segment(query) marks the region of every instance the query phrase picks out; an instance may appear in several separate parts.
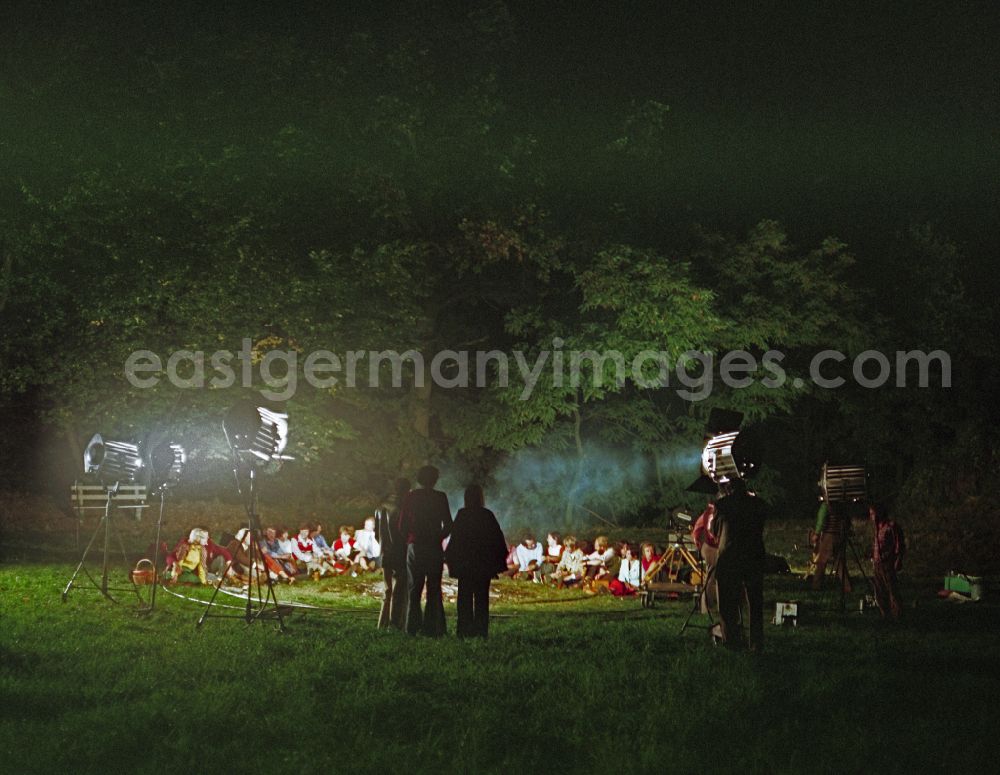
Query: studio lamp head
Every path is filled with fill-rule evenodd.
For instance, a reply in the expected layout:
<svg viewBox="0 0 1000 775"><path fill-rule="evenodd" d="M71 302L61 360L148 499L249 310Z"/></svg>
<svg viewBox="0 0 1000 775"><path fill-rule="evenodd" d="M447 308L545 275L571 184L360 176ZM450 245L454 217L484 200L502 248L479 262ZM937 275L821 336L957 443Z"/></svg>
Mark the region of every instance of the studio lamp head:
<svg viewBox="0 0 1000 775"><path fill-rule="evenodd" d="M275 460L289 459L281 454L287 445L288 431L288 414L274 412L264 407L256 406L250 402L241 402L232 407L227 413L223 422L223 428L228 442L234 453L246 458L255 464L262 464Z"/></svg>
<svg viewBox="0 0 1000 775"><path fill-rule="evenodd" d="M855 503L867 500L867 473L864 465L835 465L823 463L819 485L823 499L830 503L838 502L843 503Z"/></svg>
<svg viewBox="0 0 1000 775"><path fill-rule="evenodd" d="M84 473L96 475L102 483L108 485L117 483L126 484L134 483L145 468L137 443L107 440L98 433L92 437L84 452Z"/></svg>
<svg viewBox="0 0 1000 775"><path fill-rule="evenodd" d="M710 494L716 493L721 485L750 475L756 465L748 436L740 430L743 415L739 412L712 409L706 429L701 456L701 477L688 487L689 491Z"/></svg>
<svg viewBox="0 0 1000 775"><path fill-rule="evenodd" d="M163 491L176 485L180 480L187 459L184 447L178 443L164 440L150 445L147 451L147 465L150 479L149 486L151 491Z"/></svg>

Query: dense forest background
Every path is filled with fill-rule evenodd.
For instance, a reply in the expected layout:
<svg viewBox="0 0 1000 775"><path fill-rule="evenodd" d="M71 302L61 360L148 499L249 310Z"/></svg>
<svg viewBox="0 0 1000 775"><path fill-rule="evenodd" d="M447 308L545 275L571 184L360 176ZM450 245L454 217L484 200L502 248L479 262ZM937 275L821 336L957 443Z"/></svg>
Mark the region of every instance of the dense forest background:
<svg viewBox="0 0 1000 775"><path fill-rule="evenodd" d="M266 498L289 512L366 510L384 480L431 460L441 465L450 492L478 478L507 525L652 524L672 505L699 505L684 489L696 475L701 428L712 406L744 411L764 461L758 487L781 517L812 517L822 461L868 461L876 495L895 504L902 520L980 557L996 532L998 470L997 349L998 152L997 15L989 4L857 5L763 3L741 11L710 4L544 4L490 1L475 3L279 3L259 4L5 3L0 13L0 316L1 486L64 500L89 435L137 436L166 427L192 449L185 498L231 497L220 419L242 390L132 389L122 366L133 350L235 350L249 337L256 351L502 349L538 353L559 336L567 349L784 351L789 375L802 375L818 350L946 350L952 359L951 388L717 389L700 403L631 383L574 389L541 382L529 402L516 399L520 387L452 390L415 386L410 372L401 388L300 390L288 403L295 460L267 482Z"/></svg>

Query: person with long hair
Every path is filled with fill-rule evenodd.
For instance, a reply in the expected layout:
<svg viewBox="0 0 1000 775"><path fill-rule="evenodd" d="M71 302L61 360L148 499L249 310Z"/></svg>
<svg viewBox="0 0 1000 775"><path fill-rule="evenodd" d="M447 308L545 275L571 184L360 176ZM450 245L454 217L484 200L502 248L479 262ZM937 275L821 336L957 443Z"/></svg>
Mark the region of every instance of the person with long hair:
<svg viewBox="0 0 1000 775"><path fill-rule="evenodd" d="M641 582L641 562L639 557L635 556L631 547L628 543L622 543L620 552L621 560L617 576L609 584L609 589L615 596L624 597L636 595Z"/></svg>
<svg viewBox="0 0 1000 775"><path fill-rule="evenodd" d="M489 592L491 580L506 569L507 544L494 512L485 507L483 488L478 485L471 485L464 492L464 507L456 514L446 555L450 576L458 578L457 617L457 636L462 637L487 637L489 620Z"/></svg>

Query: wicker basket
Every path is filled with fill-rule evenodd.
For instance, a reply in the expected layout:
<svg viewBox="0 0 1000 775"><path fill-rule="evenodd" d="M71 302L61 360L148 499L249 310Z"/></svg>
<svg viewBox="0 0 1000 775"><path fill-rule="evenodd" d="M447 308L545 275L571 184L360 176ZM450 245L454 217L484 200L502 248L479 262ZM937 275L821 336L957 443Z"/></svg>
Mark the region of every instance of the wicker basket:
<svg viewBox="0 0 1000 775"><path fill-rule="evenodd" d="M150 585L156 583L156 570L151 560L145 558L138 561L135 567L132 571L132 580L135 585Z"/></svg>

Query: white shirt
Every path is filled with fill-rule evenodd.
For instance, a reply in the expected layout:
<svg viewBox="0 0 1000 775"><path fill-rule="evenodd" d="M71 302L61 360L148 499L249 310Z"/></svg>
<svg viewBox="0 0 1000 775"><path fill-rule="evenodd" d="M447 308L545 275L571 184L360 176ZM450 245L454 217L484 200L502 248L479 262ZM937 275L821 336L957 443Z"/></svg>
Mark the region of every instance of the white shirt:
<svg viewBox="0 0 1000 775"><path fill-rule="evenodd" d="M596 550L586 557L588 565L595 566L605 566L615 555L615 551L613 547L609 547L602 553Z"/></svg>
<svg viewBox="0 0 1000 775"><path fill-rule="evenodd" d="M355 548L360 551L365 558L370 559L377 558L381 553L381 549L380 544L375 537L374 530L366 530L362 529L355 532Z"/></svg>
<svg viewBox="0 0 1000 775"><path fill-rule="evenodd" d="M623 559L620 568L618 576L619 581L635 586L639 586L640 582L641 564L639 559L634 559L630 561Z"/></svg>
<svg viewBox="0 0 1000 775"><path fill-rule="evenodd" d="M301 535L291 540L292 544L292 553L296 560L306 563L311 563L313 560L314 546L312 540L307 536L303 539ZM303 547L300 549L300 541Z"/></svg>
<svg viewBox="0 0 1000 775"><path fill-rule="evenodd" d="M531 550L522 543L517 546L515 552L515 556L519 566L519 571L526 571L529 565L533 560L537 565L541 565L543 558L543 553L541 545L537 543Z"/></svg>

